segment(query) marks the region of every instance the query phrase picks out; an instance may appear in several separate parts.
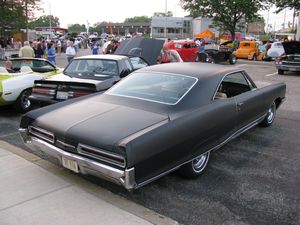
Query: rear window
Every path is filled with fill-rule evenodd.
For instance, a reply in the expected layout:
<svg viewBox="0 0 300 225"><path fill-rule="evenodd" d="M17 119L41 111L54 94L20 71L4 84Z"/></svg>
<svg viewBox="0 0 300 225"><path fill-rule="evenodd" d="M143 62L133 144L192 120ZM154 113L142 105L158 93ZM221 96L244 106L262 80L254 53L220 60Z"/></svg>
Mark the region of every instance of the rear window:
<svg viewBox="0 0 300 225"><path fill-rule="evenodd" d="M93 59L79 59L77 60L73 60L64 71L64 74L73 77L85 79L90 79L103 80L109 78L113 76L118 75L118 68L117 61L113 60Z"/></svg>
<svg viewBox="0 0 300 225"><path fill-rule="evenodd" d="M120 82L108 91L107 90L106 94L126 97L140 99L148 101L156 102L164 104L173 105L177 104L192 88L197 82L197 78L181 75L174 74L160 73L141 72L139 73L135 73Z"/></svg>

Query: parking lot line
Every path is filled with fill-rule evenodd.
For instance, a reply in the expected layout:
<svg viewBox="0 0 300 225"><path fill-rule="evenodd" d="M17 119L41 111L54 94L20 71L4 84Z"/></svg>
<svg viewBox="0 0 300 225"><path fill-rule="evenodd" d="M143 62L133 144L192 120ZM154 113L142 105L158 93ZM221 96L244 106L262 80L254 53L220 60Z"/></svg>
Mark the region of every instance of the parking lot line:
<svg viewBox="0 0 300 225"><path fill-rule="evenodd" d="M273 76L278 74L278 72L275 72L275 73L264 75L268 77L270 76Z"/></svg>

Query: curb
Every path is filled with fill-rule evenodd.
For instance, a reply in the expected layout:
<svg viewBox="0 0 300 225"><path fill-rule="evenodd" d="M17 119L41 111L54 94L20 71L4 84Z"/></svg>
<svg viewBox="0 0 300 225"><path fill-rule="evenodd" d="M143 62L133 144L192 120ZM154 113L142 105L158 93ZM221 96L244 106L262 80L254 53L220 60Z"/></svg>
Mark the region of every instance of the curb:
<svg viewBox="0 0 300 225"><path fill-rule="evenodd" d="M0 141L1 148L5 149L10 152L21 157L30 162L42 168L55 175L59 176L68 182L74 184L78 187L83 189L94 196L103 200L115 206L136 216L148 221L153 224L158 225L180 225L177 221L159 214L153 211L135 203L130 201L123 197L117 195L107 190L88 181L83 179L76 175L47 161L42 159L39 157L20 148L3 141Z"/></svg>

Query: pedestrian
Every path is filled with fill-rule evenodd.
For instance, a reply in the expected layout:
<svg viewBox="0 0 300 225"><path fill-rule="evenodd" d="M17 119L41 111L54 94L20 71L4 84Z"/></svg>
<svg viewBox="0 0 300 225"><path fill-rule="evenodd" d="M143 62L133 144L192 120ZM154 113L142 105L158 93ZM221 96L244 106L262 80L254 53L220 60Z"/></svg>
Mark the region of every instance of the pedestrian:
<svg viewBox="0 0 300 225"><path fill-rule="evenodd" d="M58 39L56 44L57 50L58 55L60 56L61 52L62 44L60 40Z"/></svg>
<svg viewBox="0 0 300 225"><path fill-rule="evenodd" d="M34 58L35 56L33 48L31 47L29 41L25 41L24 44L23 48L22 46L19 52L19 57L32 57Z"/></svg>
<svg viewBox="0 0 300 225"><path fill-rule="evenodd" d="M39 41L36 46L36 48L34 48L35 58L44 58L44 51L42 47L42 45Z"/></svg>
<svg viewBox="0 0 300 225"><path fill-rule="evenodd" d="M66 50L66 54L68 62L69 63L72 61L76 54L75 47L74 49L73 43L72 41L68 41L67 43L67 47L68 46Z"/></svg>
<svg viewBox="0 0 300 225"><path fill-rule="evenodd" d="M99 50L99 47L97 42L94 42L93 46L92 44L92 53L93 55L97 55Z"/></svg>
<svg viewBox="0 0 300 225"><path fill-rule="evenodd" d="M179 62L183 62L183 61L180 56L178 52L176 50L172 49L170 50L167 43L163 46L160 58L158 62L161 63L166 63Z"/></svg>
<svg viewBox="0 0 300 225"><path fill-rule="evenodd" d="M56 53L55 48L53 43L49 43L48 46L48 61L53 62L51 63L56 64Z"/></svg>

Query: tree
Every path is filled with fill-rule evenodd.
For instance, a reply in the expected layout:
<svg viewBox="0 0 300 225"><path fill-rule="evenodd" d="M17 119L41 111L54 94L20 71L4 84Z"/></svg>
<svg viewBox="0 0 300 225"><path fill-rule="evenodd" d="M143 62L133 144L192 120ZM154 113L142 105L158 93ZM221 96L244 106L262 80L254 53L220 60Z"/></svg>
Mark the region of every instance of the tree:
<svg viewBox="0 0 300 225"><path fill-rule="evenodd" d="M0 35L2 34L3 35L5 31L7 31L11 32L18 31L22 28L26 28L28 23L28 20L33 19L36 11L41 9L39 8L41 0L0 0L0 25L1 23L0 30Z"/></svg>
<svg viewBox="0 0 300 225"><path fill-rule="evenodd" d="M132 22L130 23L134 22L132 23L139 22L150 22L151 20L152 19L146 16L134 16L136 17L126 18L124 22L126 23L127 22Z"/></svg>
<svg viewBox="0 0 300 225"><path fill-rule="evenodd" d="M200 16L212 17L214 26L219 27L230 32L233 40L235 39L235 32L239 24L244 20L244 22L251 22L258 17L258 11L269 7L268 2L264 0L235 0L231 1L225 0L181 0L181 4L184 9L190 12L190 15L195 17Z"/></svg>
<svg viewBox="0 0 300 225"><path fill-rule="evenodd" d="M50 19L51 21L51 26L54 27L59 27L60 25L59 18L52 15L48 15L46 16L42 16L37 19L30 22L29 23L28 27L31 29L33 29L37 27L49 27L50 25Z"/></svg>
<svg viewBox="0 0 300 225"><path fill-rule="evenodd" d="M171 11L166 12L168 13L162 12L154 12L153 16L160 17L172 17L173 16L173 12Z"/></svg>
<svg viewBox="0 0 300 225"><path fill-rule="evenodd" d="M82 25L78 24L73 24L68 26L68 30L70 33L73 32L77 33L82 32L86 32L86 27L83 23Z"/></svg>

